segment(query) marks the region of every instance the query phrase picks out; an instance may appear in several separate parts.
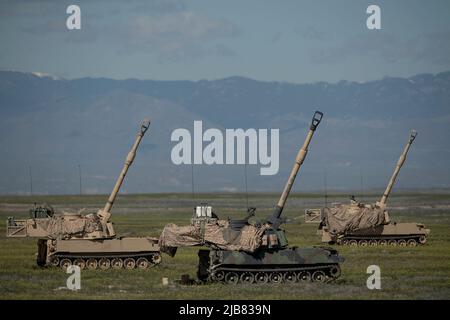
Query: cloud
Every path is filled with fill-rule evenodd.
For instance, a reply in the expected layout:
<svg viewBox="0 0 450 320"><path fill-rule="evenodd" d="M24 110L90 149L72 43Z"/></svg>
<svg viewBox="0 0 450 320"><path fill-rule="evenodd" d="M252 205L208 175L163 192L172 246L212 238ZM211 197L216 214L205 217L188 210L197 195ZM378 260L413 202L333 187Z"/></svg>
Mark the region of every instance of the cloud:
<svg viewBox="0 0 450 320"><path fill-rule="evenodd" d="M141 15L134 18L127 26L119 31L122 35L122 38L125 42L120 52L122 53L143 52L152 52L157 55L160 61L167 61L191 59L203 57L207 55L226 56L233 56L236 54L230 48L223 44L216 44L217 39L237 36L239 32L238 28L234 25L224 20L217 20L202 16L190 11L182 11L173 13L156 16ZM208 45L209 41L215 44L209 45Z"/></svg>
<svg viewBox="0 0 450 320"><path fill-rule="evenodd" d="M377 32L358 34L348 38L336 46L322 49L311 52L311 58L313 62L320 63L336 63L364 56L378 58L389 63L395 63L399 61L420 62L429 62L439 65L450 63L450 43L448 40L450 37L450 31L445 31L423 34L413 38L405 39L382 31Z"/></svg>
<svg viewBox="0 0 450 320"><path fill-rule="evenodd" d="M329 37L326 32L321 31L316 28L312 26L299 26L295 27L294 32L302 37L302 38L310 40L324 41L328 39L329 39Z"/></svg>
<svg viewBox="0 0 450 320"><path fill-rule="evenodd" d="M200 59L206 56L231 57L237 54L223 42L224 39L236 37L240 34L239 27L224 19L211 18L188 9L184 1L176 0L164 1L158 0L150 1L131 1L124 5L113 3L104 10L82 8L82 29L68 32L65 26L65 6L61 5L56 13L53 8L50 12L42 11L41 19L27 19L22 28L23 32L39 36L50 35L61 37L69 43L99 44L115 48L115 52L121 54L149 53L155 56L160 62L171 61L180 61ZM25 9L15 10L16 14L34 11L29 6ZM115 20L114 16L121 16ZM123 13L119 9L124 9Z"/></svg>
<svg viewBox="0 0 450 320"><path fill-rule="evenodd" d="M130 1L132 5L130 11L137 13L147 12L150 14L165 14L177 12L182 12L187 10L186 1L180 0L148 0L144 2L137 0L133 1Z"/></svg>
<svg viewBox="0 0 450 320"><path fill-rule="evenodd" d="M271 43L278 43L281 39L283 35L283 33L281 32L275 32L277 33L273 34L270 40Z"/></svg>
<svg viewBox="0 0 450 320"><path fill-rule="evenodd" d="M450 64L450 30L444 30L442 31L420 35L417 39L410 39L407 44L413 49L410 55L413 60L418 61L429 61L435 64Z"/></svg>
<svg viewBox="0 0 450 320"><path fill-rule="evenodd" d="M50 0L33 1L21 0L2 0L0 3L0 16L4 19L17 18L15 17L24 18L40 18L48 16L52 14L56 14L59 12L65 12L65 8L69 5L62 2L55 4L55 2Z"/></svg>

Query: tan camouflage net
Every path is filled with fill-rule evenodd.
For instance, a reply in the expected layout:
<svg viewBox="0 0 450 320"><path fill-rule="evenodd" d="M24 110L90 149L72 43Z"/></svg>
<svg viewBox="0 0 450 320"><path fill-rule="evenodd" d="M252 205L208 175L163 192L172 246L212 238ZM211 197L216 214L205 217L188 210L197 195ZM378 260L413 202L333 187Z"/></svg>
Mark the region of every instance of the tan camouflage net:
<svg viewBox="0 0 450 320"><path fill-rule="evenodd" d="M228 220L218 220L214 223L206 223L204 222L186 226L178 226L174 224L167 224L164 229L159 239L159 245L162 251L174 255L175 251L174 248L186 246L193 246L202 245L213 246L220 249L227 250L253 252L261 245L263 232L270 226L266 225L259 227L248 225L244 226L240 231L232 230L229 226Z"/></svg>
<svg viewBox="0 0 450 320"><path fill-rule="evenodd" d="M99 221L92 215L86 216L78 216L70 217L63 215L56 215L51 218L47 219L36 219L36 223L43 229L47 231L49 237L53 239L66 239L74 237L81 237L86 234L101 229L101 225Z"/></svg>
<svg viewBox="0 0 450 320"><path fill-rule="evenodd" d="M384 210L378 207L372 206L368 207L358 204L352 204L350 205L341 205L336 207L324 209L325 223L328 229L328 232L334 235L339 235L348 232L375 227L379 225L384 224L385 220Z"/></svg>

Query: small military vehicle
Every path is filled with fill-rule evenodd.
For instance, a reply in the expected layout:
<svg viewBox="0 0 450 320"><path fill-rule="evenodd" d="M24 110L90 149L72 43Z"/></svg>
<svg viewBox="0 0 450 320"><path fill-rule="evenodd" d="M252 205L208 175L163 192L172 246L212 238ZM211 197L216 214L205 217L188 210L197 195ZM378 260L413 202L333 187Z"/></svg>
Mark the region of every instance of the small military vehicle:
<svg viewBox="0 0 450 320"><path fill-rule="evenodd" d="M79 213L55 213L53 209L46 205L36 207L30 211L31 215L29 219L16 219L10 216L7 221L7 237L19 238L24 237L38 237L37 265L42 266L58 266L64 269L71 265L76 265L83 269L99 269L106 270L111 268L118 269L122 268L131 269L137 268L144 269L162 262L157 238L145 237L117 237L113 225L110 220L112 207L126 174L136 155L137 149L151 122L147 120L142 123L132 148L126 158L125 163L104 208L94 213L83 215Z"/></svg>
<svg viewBox="0 0 450 320"><path fill-rule="evenodd" d="M190 226L179 226L172 224L166 225L160 237L160 246L162 251L174 256L177 246L205 246L210 249L203 249L198 251L199 261L197 276L200 281L223 282L229 284L245 283L250 284L311 281L323 282L336 279L341 275L341 271L339 263L345 261L334 248L314 247L309 248L289 247L284 230L280 229L280 225L285 222L281 215L297 174L306 156L308 148L314 133L322 118L323 114L317 111L314 115L304 144L298 152L292 169L284 189L272 215L262 221L253 224L249 223L249 218L253 216L256 208L249 208L247 216L243 219L230 220L220 220L209 205L196 207Z"/></svg>
<svg viewBox="0 0 450 320"><path fill-rule="evenodd" d="M426 243L430 230L420 223L400 223L392 222L386 207L387 200L391 192L400 170L404 163L411 145L417 136L417 132L413 130L410 135L407 143L396 165L395 169L383 194L380 200L374 204L364 204L357 201L352 197L350 205L344 205L340 204L330 208L325 208L322 210L321 221L319 225L319 232L322 236L322 242L330 244L361 246L375 246L379 245L404 246L411 246L422 245Z"/></svg>

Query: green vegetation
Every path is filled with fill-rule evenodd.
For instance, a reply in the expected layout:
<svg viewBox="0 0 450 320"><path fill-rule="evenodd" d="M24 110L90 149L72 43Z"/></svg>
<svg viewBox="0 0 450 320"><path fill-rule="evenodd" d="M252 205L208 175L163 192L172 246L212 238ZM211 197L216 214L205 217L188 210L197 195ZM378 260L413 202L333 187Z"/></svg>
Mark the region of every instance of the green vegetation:
<svg viewBox="0 0 450 320"><path fill-rule="evenodd" d="M163 254L163 262L158 266L144 271L138 270L82 271L80 292L71 292L65 288L67 276L62 270L53 268L41 269L35 265L36 239L14 239L5 237L5 223L0 226L0 299L285 299L450 299L450 194L420 193L404 194L390 198L391 218L399 222L422 222L432 230L428 245L414 248L386 247L337 247L346 260L342 265L342 276L334 283L322 284L310 283L306 284L234 286L215 284L192 286L181 286L172 282L183 274L195 276L197 261L196 248L180 248L174 258ZM116 230L119 235L159 236L166 223L188 224L195 204L189 194L153 194L149 195L123 195L118 198L112 212ZM29 208L35 203L48 202L58 210L77 211L86 206L85 212L93 212L104 205L107 196L46 196L22 197L6 196L0 198L0 219L5 221L8 216L27 217ZM317 226L303 223L304 209L322 206L324 199L314 194L292 194L284 214L290 220L284 225L291 246L305 246L320 245L320 237L316 235ZM197 202L208 202L221 218L245 216L245 194L204 194L196 196ZM278 194L250 194L250 205L258 207L256 219L263 219L269 214ZM372 264L381 266L382 290L368 290L366 286L366 269ZM337 194L328 198L329 203L347 201L345 196ZM169 277L170 286L162 286L162 277ZM375 201L378 195L366 196L365 201Z"/></svg>

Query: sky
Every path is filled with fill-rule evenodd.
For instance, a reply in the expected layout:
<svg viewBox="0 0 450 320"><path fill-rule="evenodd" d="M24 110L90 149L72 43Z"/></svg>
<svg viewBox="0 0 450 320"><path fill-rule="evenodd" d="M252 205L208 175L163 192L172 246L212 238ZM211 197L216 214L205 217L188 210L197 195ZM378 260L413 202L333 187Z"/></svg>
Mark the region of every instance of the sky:
<svg viewBox="0 0 450 320"><path fill-rule="evenodd" d="M444 0L419 1L415 0L375 1L354 0L326 1L213 0L205 1L159 0L135 1L48 1L0 0L0 70L47 73L61 78L102 77L117 79L193 80L226 78L232 76L243 76L259 80L304 83L321 81L336 82L341 80L364 81L379 79L385 76L406 77L421 73L435 73L450 70L450 1ZM66 26L66 9L71 3L81 7L81 30L68 30ZM374 4L381 8L381 30L369 30L366 25L367 7Z"/></svg>

